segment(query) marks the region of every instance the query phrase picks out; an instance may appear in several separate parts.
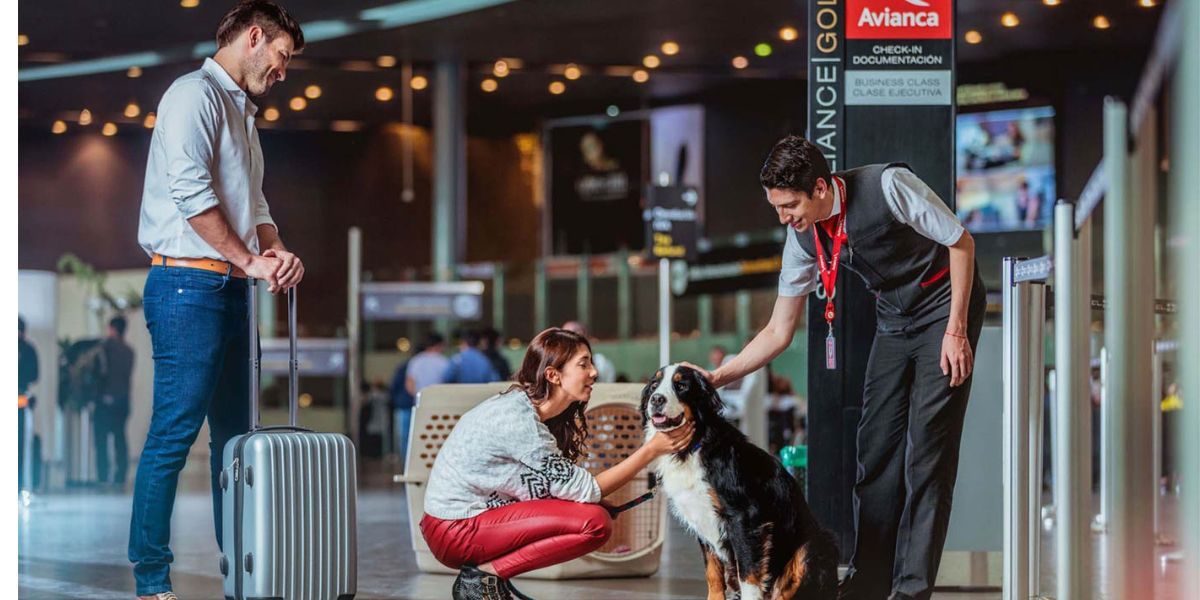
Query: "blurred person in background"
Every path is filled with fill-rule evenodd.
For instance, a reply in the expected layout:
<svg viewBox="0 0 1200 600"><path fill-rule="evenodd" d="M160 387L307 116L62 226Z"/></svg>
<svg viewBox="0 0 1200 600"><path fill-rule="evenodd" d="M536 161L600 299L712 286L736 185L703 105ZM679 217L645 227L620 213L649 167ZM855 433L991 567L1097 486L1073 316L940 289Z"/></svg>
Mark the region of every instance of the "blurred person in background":
<svg viewBox="0 0 1200 600"><path fill-rule="evenodd" d="M450 360L443 377L443 383L488 383L501 380L490 360L480 348L481 343L479 333L474 330L466 330L459 333L459 350Z"/></svg>
<svg viewBox="0 0 1200 600"><path fill-rule="evenodd" d="M102 343L101 381L100 392L93 418L94 441L96 452L97 479L101 483L112 483L122 487L125 483L129 457L127 445L126 427L130 411L130 388L135 355L133 350L124 339L128 321L120 315L109 320L108 335ZM110 479L108 446L111 437L115 466Z"/></svg>

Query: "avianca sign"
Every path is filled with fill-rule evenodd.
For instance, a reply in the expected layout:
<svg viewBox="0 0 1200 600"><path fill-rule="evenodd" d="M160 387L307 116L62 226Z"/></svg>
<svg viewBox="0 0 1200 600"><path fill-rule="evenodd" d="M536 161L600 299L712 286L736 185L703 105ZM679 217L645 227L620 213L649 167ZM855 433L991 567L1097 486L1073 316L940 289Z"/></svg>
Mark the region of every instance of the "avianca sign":
<svg viewBox="0 0 1200 600"><path fill-rule="evenodd" d="M953 37L953 0L846 0L846 38L887 40L904 39L949 39Z"/></svg>

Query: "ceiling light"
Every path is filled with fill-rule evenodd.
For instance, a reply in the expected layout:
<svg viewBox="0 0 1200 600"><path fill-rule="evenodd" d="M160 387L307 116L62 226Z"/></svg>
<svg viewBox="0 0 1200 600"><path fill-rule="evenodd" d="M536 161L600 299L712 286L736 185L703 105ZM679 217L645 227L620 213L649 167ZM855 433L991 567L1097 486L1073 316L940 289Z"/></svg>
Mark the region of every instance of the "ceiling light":
<svg viewBox="0 0 1200 600"><path fill-rule="evenodd" d="M661 63L659 58L655 55L651 54L644 57L641 63L646 67L651 69L659 67Z"/></svg>
<svg viewBox="0 0 1200 600"><path fill-rule="evenodd" d="M548 89L550 93L555 95L559 95L565 92L565 84L559 81L554 81L549 84Z"/></svg>
<svg viewBox="0 0 1200 600"><path fill-rule="evenodd" d="M1107 17L1103 15L1097 15L1093 20L1093 26L1094 28L1103 30L1111 27L1111 23Z"/></svg>
<svg viewBox="0 0 1200 600"><path fill-rule="evenodd" d="M78 119L78 123L85 126L91 124L92 120L92 113L86 108L81 111Z"/></svg>
<svg viewBox="0 0 1200 600"><path fill-rule="evenodd" d="M646 82L649 78L648 72L642 69L636 69L632 74L632 79L638 83L642 83Z"/></svg>
<svg viewBox="0 0 1200 600"><path fill-rule="evenodd" d="M56 120L53 124L51 130L53 134L61 134L66 132L67 126L65 122L61 120Z"/></svg>
<svg viewBox="0 0 1200 600"><path fill-rule="evenodd" d="M494 63L493 69L493 74L497 77L501 78L506 77L509 73L510 68L508 64L505 60L499 60Z"/></svg>
<svg viewBox="0 0 1200 600"><path fill-rule="evenodd" d="M577 66L573 64L568 64L564 70L563 74L566 79L571 80L578 80L581 76L581 69Z"/></svg>
<svg viewBox="0 0 1200 600"><path fill-rule="evenodd" d="M383 102L387 102L393 99L394 95L393 91L390 87L384 86L380 86L375 92L375 98L379 101Z"/></svg>
<svg viewBox="0 0 1200 600"><path fill-rule="evenodd" d="M677 55L680 49L678 43L671 41L666 41L661 46L661 50L664 55L671 56Z"/></svg>
<svg viewBox="0 0 1200 600"><path fill-rule="evenodd" d="M976 30L970 30L965 33L964 37L965 41L969 44L979 44L982 40L982 36L980 32Z"/></svg>
<svg viewBox="0 0 1200 600"><path fill-rule="evenodd" d="M294 111L301 111L307 107L307 101L305 98L297 96L292 98L289 102L289 108Z"/></svg>
<svg viewBox="0 0 1200 600"><path fill-rule="evenodd" d="M199 4L199 0L180 0L180 6L184 8L196 8Z"/></svg>
<svg viewBox="0 0 1200 600"><path fill-rule="evenodd" d="M362 121L348 120L335 120L330 123L330 131L339 132L355 132L361 130L363 126Z"/></svg>
<svg viewBox="0 0 1200 600"><path fill-rule="evenodd" d="M133 66L128 69L126 74L128 78L138 78L142 76L143 72L141 67L137 66Z"/></svg>
<svg viewBox="0 0 1200 600"><path fill-rule="evenodd" d="M24 46L29 44L30 40L28 36L24 34L18 34L18 46Z"/></svg>
<svg viewBox="0 0 1200 600"><path fill-rule="evenodd" d="M413 90L425 90L428 86L428 81L426 77L420 75L416 75L411 78L410 85Z"/></svg>
<svg viewBox="0 0 1200 600"><path fill-rule="evenodd" d="M1061 0L1043 0L1043 4L1047 6L1057 6L1061 4Z"/></svg>
<svg viewBox="0 0 1200 600"><path fill-rule="evenodd" d="M377 58L376 63L378 67L383 68L389 68L394 67L397 63L397 58L391 55L382 55Z"/></svg>
<svg viewBox="0 0 1200 600"><path fill-rule="evenodd" d="M149 112L146 116L143 122L143 126L148 129L154 128L156 124L156 114L153 112Z"/></svg>
<svg viewBox="0 0 1200 600"><path fill-rule="evenodd" d="M498 88L498 84L495 79L487 78L482 81L480 85L482 90L489 93L496 91Z"/></svg>
<svg viewBox="0 0 1200 600"><path fill-rule="evenodd" d="M136 102L131 102L124 108L124 115L128 118L135 118L140 115L140 108Z"/></svg>
<svg viewBox="0 0 1200 600"><path fill-rule="evenodd" d="M613 117L613 118L617 117L620 113L620 109L615 105L609 105L606 109L606 113L609 117Z"/></svg>
<svg viewBox="0 0 1200 600"><path fill-rule="evenodd" d="M321 88L317 85L313 84L306 87L304 91L304 95L309 99L316 99L320 97L322 93Z"/></svg>
<svg viewBox="0 0 1200 600"><path fill-rule="evenodd" d="M114 136L117 132L117 127L114 123L106 122L102 129L102 135L109 137Z"/></svg>
<svg viewBox="0 0 1200 600"><path fill-rule="evenodd" d="M760 43L755 46L754 51L757 56L762 57L766 57L770 56L772 52L772 48L769 44L765 43Z"/></svg>
<svg viewBox="0 0 1200 600"><path fill-rule="evenodd" d="M1018 17L1015 13L1011 12L1005 12L1001 18L1001 24L1005 27L1011 28L1019 25L1020 21Z"/></svg>
<svg viewBox="0 0 1200 600"><path fill-rule="evenodd" d="M1158 2L1157 0L1139 0L1139 6L1146 8L1149 8L1157 6Z"/></svg>
<svg viewBox="0 0 1200 600"><path fill-rule="evenodd" d="M783 41L790 42L795 41L798 37L798 31L793 27L788 26L783 28L779 30L779 36Z"/></svg>
<svg viewBox="0 0 1200 600"><path fill-rule="evenodd" d="M731 62L733 67L737 69L745 69L748 65L748 59L743 56L735 56Z"/></svg>
<svg viewBox="0 0 1200 600"><path fill-rule="evenodd" d="M280 112L277 108L269 107L264 111L263 116L266 121L273 122L278 120L280 116Z"/></svg>

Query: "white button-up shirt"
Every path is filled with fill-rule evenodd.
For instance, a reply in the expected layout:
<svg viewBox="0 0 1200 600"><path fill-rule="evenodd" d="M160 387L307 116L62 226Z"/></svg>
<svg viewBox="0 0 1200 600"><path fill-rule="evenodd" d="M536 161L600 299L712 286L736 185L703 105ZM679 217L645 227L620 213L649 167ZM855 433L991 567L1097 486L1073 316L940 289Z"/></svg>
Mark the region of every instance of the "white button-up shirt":
<svg viewBox="0 0 1200 600"><path fill-rule="evenodd" d="M201 68L177 79L165 93L158 107L146 171L137 241L148 254L161 254L168 257L226 259L199 236L186 220L219 204L233 230L253 254L260 253L256 226L263 224L274 225L262 190L263 157L254 121L257 107L217 62L208 57Z"/></svg>

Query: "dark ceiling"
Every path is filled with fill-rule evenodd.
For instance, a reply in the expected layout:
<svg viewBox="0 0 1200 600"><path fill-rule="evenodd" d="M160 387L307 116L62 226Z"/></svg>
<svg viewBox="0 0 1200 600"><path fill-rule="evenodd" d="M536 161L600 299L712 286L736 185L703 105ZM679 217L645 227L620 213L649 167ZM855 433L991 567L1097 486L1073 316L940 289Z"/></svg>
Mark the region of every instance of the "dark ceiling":
<svg viewBox="0 0 1200 600"><path fill-rule="evenodd" d="M522 125L540 117L597 112L609 104L631 108L755 80L792 80L805 77L805 1L790 0L521 0L465 14L395 29L373 31L313 43L294 61L287 78L258 103L263 107L278 107L284 115L274 127L325 129L332 120L353 120L369 124L400 120L400 102L376 102L373 91L382 84L399 88L400 68L381 69L371 65L380 54L413 61L416 73L430 75L432 61L445 57L460 57L469 67L468 106L474 120L511 118ZM1028 57L1065 51L1128 49L1144 53L1152 39L1162 7L1141 8L1138 0L1069 0L1050 8L1038 0L962 0L958 2L958 55L961 75L973 64L1014 59L1030 62L1030 68L1054 68ZM18 30L31 40L18 51L20 69L127 53L171 49L209 40L229 1L200 0L198 8L184 9L175 0L147 0L43 2L19 0ZM19 83L19 107L23 126L49 127L53 119L76 120L80 109L89 107L98 122L137 123L120 115L131 100L149 111L172 80L199 64L191 59L145 69L143 77L131 79L121 72ZM352 18L361 11L396 1L285 0L288 10L301 22ZM499 90L487 95L478 86L498 57L520 58L526 64L499 82ZM646 84L638 84L626 76L603 74L604 68L621 67L628 73L650 52L664 59ZM584 77L566 82L566 93L554 97L546 89L569 61L582 66ZM287 101L312 83L322 87L322 96L299 113L286 109ZM430 89L415 93L416 120L428 120ZM678 42L682 50L674 57L663 57L658 47L667 40ZM789 44L777 35L782 26L795 26L801 38ZM775 52L768 58L754 57L753 48L759 42L770 42ZM1003 28L999 17L1011 10L1022 20L1017 28ZM749 56L750 68L738 71L729 64L734 55ZM1113 24L1107 31L1093 28L1092 18L1103 13ZM973 29L982 33L982 44L965 44L962 34ZM347 70L346 61L367 61L366 70Z"/></svg>

